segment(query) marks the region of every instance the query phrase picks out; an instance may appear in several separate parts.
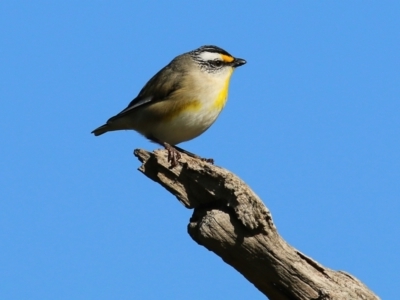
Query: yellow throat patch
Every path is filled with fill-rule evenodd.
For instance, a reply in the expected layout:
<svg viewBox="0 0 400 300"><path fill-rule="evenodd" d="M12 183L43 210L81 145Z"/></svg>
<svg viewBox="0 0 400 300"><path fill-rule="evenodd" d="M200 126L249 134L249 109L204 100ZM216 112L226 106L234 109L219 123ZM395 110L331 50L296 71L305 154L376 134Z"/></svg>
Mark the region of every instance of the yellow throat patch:
<svg viewBox="0 0 400 300"><path fill-rule="evenodd" d="M231 76L233 72L233 67L229 75L226 80L222 89L218 95L214 103L213 102L213 107L218 110L222 110L226 103L228 96L229 85Z"/></svg>

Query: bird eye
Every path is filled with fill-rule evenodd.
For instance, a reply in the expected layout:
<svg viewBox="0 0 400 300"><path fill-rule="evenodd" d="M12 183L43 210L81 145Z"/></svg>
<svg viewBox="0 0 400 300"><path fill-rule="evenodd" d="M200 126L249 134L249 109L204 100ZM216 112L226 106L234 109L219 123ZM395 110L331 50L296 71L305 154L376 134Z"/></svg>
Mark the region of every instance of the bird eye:
<svg viewBox="0 0 400 300"><path fill-rule="evenodd" d="M218 67L222 66L222 61L220 60L215 60L211 61L211 64L216 67Z"/></svg>

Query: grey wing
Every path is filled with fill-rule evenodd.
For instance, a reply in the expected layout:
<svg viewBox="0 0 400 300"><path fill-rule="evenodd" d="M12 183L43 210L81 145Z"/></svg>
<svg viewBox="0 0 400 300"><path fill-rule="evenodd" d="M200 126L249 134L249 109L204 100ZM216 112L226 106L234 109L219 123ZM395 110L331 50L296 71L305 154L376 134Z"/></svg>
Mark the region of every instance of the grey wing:
<svg viewBox="0 0 400 300"><path fill-rule="evenodd" d="M126 115L140 107L154 103L166 100L170 95L180 87L180 82L181 77L179 72L174 71L170 65L167 65L151 78L147 83L141 90L136 98L132 100L126 108L116 115L109 119L107 123L115 120Z"/></svg>
<svg viewBox="0 0 400 300"><path fill-rule="evenodd" d="M152 102L153 97L151 96L149 96L142 98L139 96L134 99L131 102L127 107L115 116L114 116L108 120L108 122L124 116L128 114L133 110L136 108L146 104Z"/></svg>
<svg viewBox="0 0 400 300"><path fill-rule="evenodd" d="M181 66L188 63L183 55L176 58L168 65L162 69L149 80L139 93L137 97L131 101L127 107L118 114L112 117L103 125L92 131L92 133L96 136L100 135L106 132L115 130L126 129L125 126L120 126L119 121L123 121L124 117L135 111L139 108L145 106L170 99L172 94L181 88L183 78L185 74L185 69ZM180 64L175 64L176 60L181 60Z"/></svg>
<svg viewBox="0 0 400 300"><path fill-rule="evenodd" d="M92 133L96 136L106 133L106 132L115 130L122 129L114 125L119 122L118 121L131 112L136 108L151 102L152 101L152 97L151 96L145 97L140 97L140 95L130 102L127 108L122 111L118 114L112 117L103 125L99 127L92 131Z"/></svg>

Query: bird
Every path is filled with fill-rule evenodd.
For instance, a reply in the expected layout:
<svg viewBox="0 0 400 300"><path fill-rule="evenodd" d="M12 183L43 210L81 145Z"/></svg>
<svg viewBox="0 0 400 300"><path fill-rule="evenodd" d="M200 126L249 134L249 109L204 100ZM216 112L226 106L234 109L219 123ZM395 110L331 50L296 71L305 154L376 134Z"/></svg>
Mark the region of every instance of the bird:
<svg viewBox="0 0 400 300"><path fill-rule="evenodd" d="M94 135L98 136L110 131L123 130L134 130L150 140L163 146L168 151L168 161L173 169L181 158L180 151L193 157L200 158L200 157L175 145L196 138L207 130L216 120L226 103L231 75L236 68L246 64L246 60L234 57L222 48L212 45L205 45L177 56L172 61L153 76L144 86L128 106L119 113L112 117L103 125L91 131ZM205 159L213 164L213 159Z"/></svg>

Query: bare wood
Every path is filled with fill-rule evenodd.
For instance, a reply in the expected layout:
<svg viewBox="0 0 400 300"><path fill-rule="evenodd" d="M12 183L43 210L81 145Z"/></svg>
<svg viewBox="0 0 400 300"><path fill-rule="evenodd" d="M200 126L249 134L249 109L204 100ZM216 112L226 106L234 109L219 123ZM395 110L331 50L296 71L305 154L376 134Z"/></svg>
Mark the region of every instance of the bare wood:
<svg viewBox="0 0 400 300"><path fill-rule="evenodd" d="M183 154L177 167L170 170L166 150L158 150L153 153L138 149L134 153L142 163L139 170L148 177L160 184L175 196L186 208L195 208L188 227L189 235L199 244L214 252L243 275L270 299L321 299L380 299L361 282L350 274L339 271L334 271L323 266L294 248L284 241L277 231L269 211L255 193L240 179L229 171Z"/></svg>

